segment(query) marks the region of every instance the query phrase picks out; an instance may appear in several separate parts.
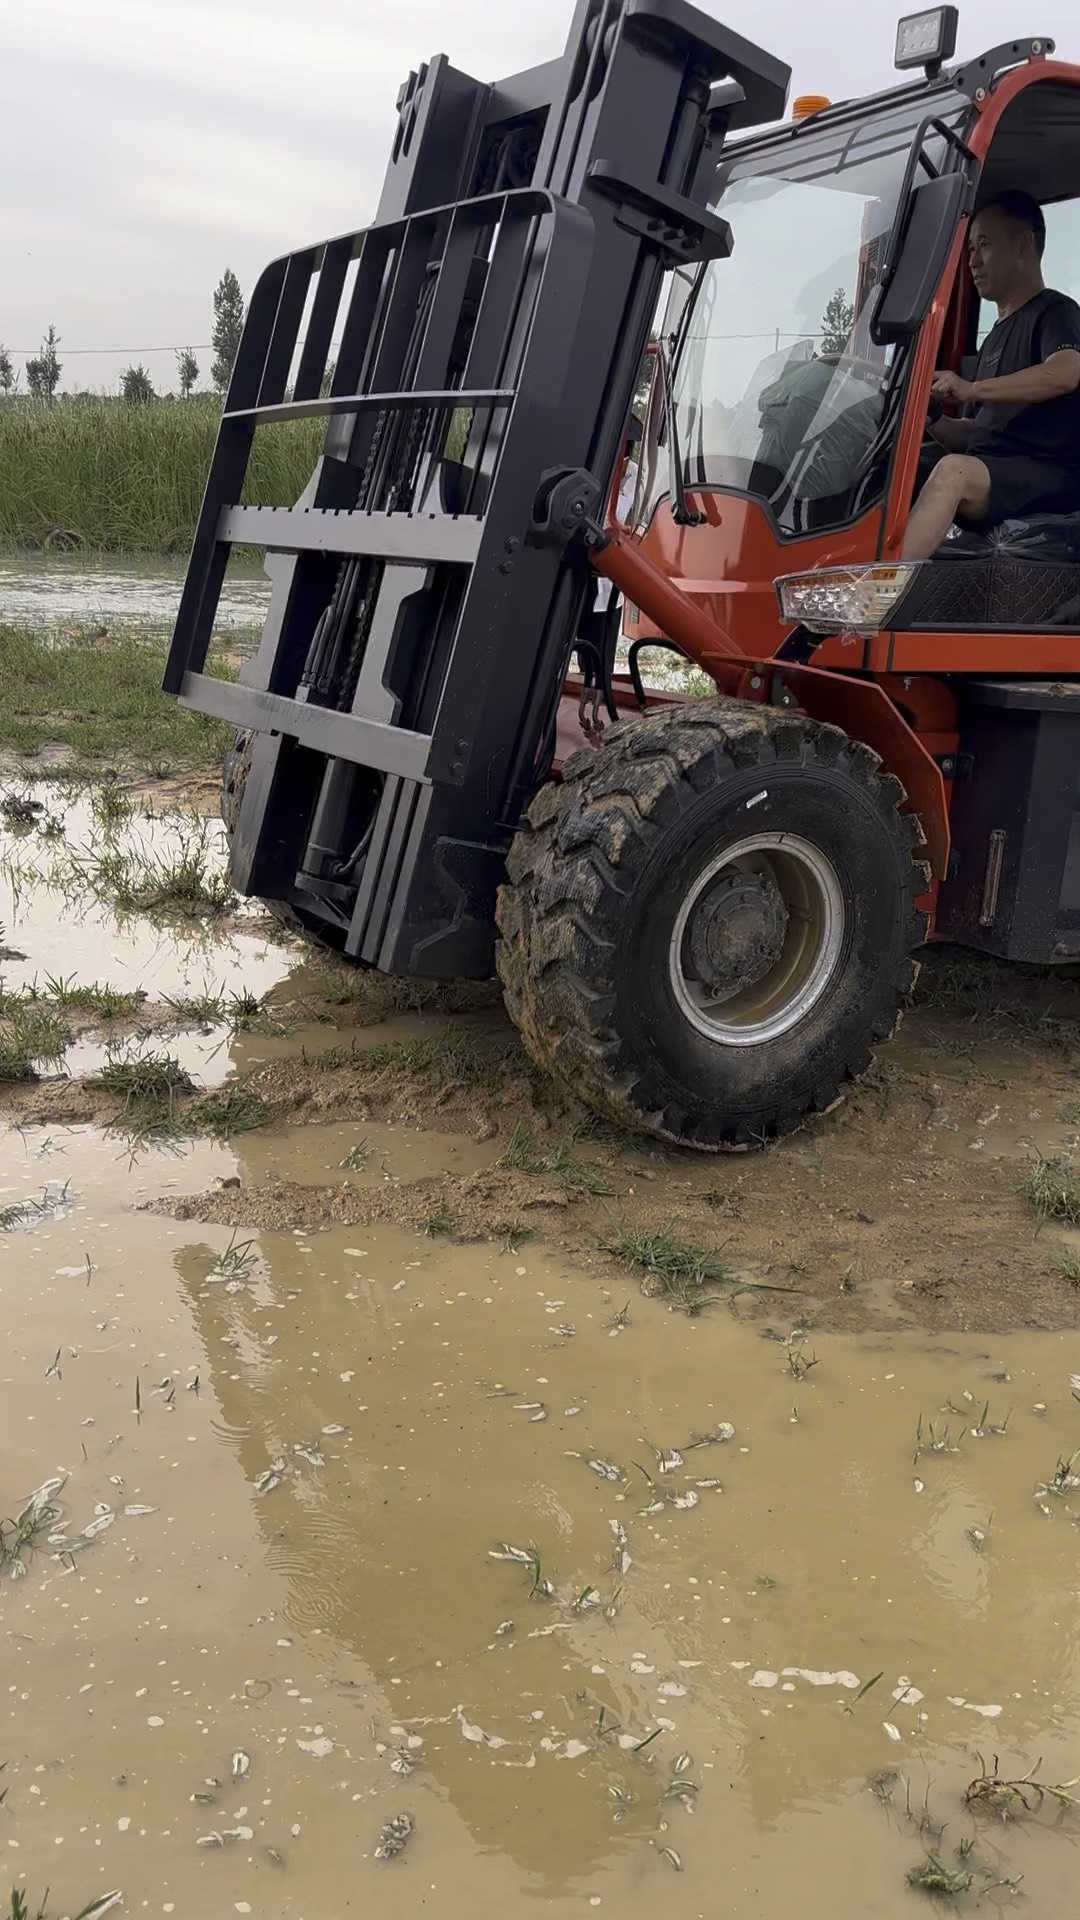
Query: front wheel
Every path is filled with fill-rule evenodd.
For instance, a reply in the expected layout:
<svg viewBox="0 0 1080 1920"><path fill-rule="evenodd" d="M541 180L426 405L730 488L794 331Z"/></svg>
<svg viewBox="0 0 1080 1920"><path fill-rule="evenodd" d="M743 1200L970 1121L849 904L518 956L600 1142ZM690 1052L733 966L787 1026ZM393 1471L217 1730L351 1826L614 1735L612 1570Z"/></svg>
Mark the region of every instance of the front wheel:
<svg viewBox="0 0 1080 1920"><path fill-rule="evenodd" d="M657 711L612 728L601 749L583 751L537 796L511 850L499 905L498 967L510 1011L533 1058L583 1100L621 1125L706 1152L762 1144L832 1106L896 1025L917 974L913 951L925 937L925 917L915 904L928 885L917 820L900 812L905 793L868 748L837 730L782 711L723 699Z"/></svg>

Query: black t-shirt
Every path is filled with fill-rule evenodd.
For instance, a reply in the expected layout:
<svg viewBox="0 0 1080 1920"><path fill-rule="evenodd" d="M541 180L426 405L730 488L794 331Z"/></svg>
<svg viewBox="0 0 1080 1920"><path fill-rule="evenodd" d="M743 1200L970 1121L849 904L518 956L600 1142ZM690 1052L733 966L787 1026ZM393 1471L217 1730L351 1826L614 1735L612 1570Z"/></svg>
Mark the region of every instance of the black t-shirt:
<svg viewBox="0 0 1080 1920"><path fill-rule="evenodd" d="M1080 389L1066 396L1034 404L980 403L974 413L967 450L974 455L1034 458L1042 463L1080 474ZM1073 299L1046 288L992 328L979 354L976 379L1003 377L1041 364L1054 353L1066 349L1080 352L1080 307Z"/></svg>

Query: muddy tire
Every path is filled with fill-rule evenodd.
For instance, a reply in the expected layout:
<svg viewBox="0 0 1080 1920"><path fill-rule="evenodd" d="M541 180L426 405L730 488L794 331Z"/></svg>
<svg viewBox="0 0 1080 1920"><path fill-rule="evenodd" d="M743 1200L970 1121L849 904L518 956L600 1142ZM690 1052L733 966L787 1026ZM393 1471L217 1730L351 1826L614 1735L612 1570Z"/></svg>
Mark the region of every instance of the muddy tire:
<svg viewBox="0 0 1080 1920"><path fill-rule="evenodd" d="M233 747L225 756L222 765L221 817L230 841L235 831L246 781L250 768L254 735L249 729L237 732ZM308 924L288 903L265 898L261 903L269 915L285 930L321 945L329 944L321 934L317 923Z"/></svg>
<svg viewBox="0 0 1080 1920"><path fill-rule="evenodd" d="M918 974L913 952L925 938L925 917L914 904L927 888L917 820L899 811L906 796L872 751L835 728L780 711L724 699L650 713L610 729L602 749L579 752L535 800L512 846L498 908L498 969L508 1008L532 1057L585 1103L626 1127L701 1151L744 1148L790 1133L808 1116L829 1110L895 1027Z"/></svg>

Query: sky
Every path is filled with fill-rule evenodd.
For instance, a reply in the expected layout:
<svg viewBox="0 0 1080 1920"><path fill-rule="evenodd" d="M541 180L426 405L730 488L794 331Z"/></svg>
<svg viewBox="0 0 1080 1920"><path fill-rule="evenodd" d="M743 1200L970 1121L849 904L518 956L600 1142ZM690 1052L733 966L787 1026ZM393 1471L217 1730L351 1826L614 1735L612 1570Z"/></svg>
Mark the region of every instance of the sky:
<svg viewBox="0 0 1080 1920"><path fill-rule="evenodd" d="M396 94L409 69L439 51L477 78L494 79L554 56L564 45L573 0L406 0L70 0L0 0L0 337L19 369L51 323L59 333L64 388L114 388L124 366L141 361L161 391L175 384L175 349L194 347L207 382L213 289L226 266L234 269L246 295L266 262L295 247L363 225L372 216L394 127ZM890 84L896 13L887 0L707 0L707 9L793 65L793 92L823 92L837 100ZM1080 58L1080 26L1067 30L1068 0L1043 0L1030 20L1020 0L969 0L957 52L976 54L1020 32L1050 34L1064 57Z"/></svg>

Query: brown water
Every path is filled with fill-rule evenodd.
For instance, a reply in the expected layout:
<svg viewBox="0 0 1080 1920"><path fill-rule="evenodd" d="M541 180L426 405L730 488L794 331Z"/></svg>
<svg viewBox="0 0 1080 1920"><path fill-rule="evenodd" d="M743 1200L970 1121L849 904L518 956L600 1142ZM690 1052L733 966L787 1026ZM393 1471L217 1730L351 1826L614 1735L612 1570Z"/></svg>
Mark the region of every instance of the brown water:
<svg viewBox="0 0 1080 1920"><path fill-rule="evenodd" d="M795 1381L784 1348L724 1313L692 1320L618 1297L550 1251L453 1245L391 1228L258 1235L238 1271L213 1272L231 1235L139 1211L146 1199L233 1176L333 1180L356 1128L304 1128L130 1165L114 1143L79 1129L4 1138L4 1165L26 1189L71 1182L58 1211L0 1239L0 1510L9 1514L53 1474L72 1537L105 1505L119 1516L75 1555L31 1554L25 1578L0 1580L4 1869L33 1896L50 1882L58 1914L116 1887L127 1910L184 1914L501 1916L541 1902L558 1917L596 1906L621 1915L900 1916L919 1910L904 1877L934 1844L949 1863L968 1839L975 1887L1023 1874L1024 1911L1042 1920L1071 1911L1079 1816L1052 1803L1007 1825L964 1808L979 1750L1016 1777L1040 1757L1045 1782L1080 1774L1076 1498L1032 1495L1080 1441L1075 1335L816 1337L816 1366ZM491 1164L494 1148L369 1125L366 1181ZM416 1828L400 1859L373 1857L381 1826L406 1812ZM552 1594L530 1596L531 1570L490 1552L501 1544L537 1552ZM953 1447L912 1461L919 1418ZM728 1421L735 1438L688 1449ZM282 1480L259 1493L257 1479L280 1460ZM981 1904L1011 1904L1000 1885Z"/></svg>

